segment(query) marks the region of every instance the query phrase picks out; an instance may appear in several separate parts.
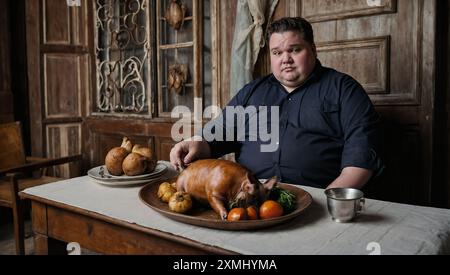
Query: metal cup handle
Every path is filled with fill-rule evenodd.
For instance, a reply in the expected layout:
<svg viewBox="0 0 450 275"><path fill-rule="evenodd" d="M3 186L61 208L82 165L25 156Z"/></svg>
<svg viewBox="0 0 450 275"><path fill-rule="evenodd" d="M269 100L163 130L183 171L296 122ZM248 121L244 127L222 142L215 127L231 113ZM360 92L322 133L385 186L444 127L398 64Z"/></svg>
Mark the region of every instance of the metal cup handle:
<svg viewBox="0 0 450 275"><path fill-rule="evenodd" d="M365 198L361 198L359 201L358 209L357 210L357 214L359 214L364 211L365 202Z"/></svg>

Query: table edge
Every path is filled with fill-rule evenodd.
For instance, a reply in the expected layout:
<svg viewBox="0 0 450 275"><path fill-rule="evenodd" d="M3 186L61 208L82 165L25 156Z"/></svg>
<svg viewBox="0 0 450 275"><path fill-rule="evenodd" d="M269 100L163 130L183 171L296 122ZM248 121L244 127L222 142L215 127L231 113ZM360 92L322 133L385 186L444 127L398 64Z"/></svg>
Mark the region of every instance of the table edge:
<svg viewBox="0 0 450 275"><path fill-rule="evenodd" d="M168 232L164 232L159 230L131 223L113 218L102 214L66 204L48 199L43 198L36 195L32 195L22 191L18 193L22 200L26 199L61 209L67 211L86 216L119 226L134 230L167 240L176 242L215 254L234 255L239 255L239 253L215 246L204 244L185 237L178 236Z"/></svg>

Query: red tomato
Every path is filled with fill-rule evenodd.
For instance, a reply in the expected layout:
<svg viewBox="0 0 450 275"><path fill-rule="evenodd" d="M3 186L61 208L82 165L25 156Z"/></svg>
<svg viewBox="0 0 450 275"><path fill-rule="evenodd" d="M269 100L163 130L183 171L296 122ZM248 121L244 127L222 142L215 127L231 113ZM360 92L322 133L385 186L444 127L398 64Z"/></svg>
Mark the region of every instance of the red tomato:
<svg viewBox="0 0 450 275"><path fill-rule="evenodd" d="M246 209L242 208L234 208L229 211L227 218L228 221L233 221L246 220L247 218L247 214Z"/></svg>
<svg viewBox="0 0 450 275"><path fill-rule="evenodd" d="M256 206L250 206L246 208L247 215L249 220L257 220L258 218L258 212Z"/></svg>
<svg viewBox="0 0 450 275"><path fill-rule="evenodd" d="M259 215L261 219L268 219L282 216L283 214L283 208L278 202L271 200L266 200L261 206L259 210Z"/></svg>

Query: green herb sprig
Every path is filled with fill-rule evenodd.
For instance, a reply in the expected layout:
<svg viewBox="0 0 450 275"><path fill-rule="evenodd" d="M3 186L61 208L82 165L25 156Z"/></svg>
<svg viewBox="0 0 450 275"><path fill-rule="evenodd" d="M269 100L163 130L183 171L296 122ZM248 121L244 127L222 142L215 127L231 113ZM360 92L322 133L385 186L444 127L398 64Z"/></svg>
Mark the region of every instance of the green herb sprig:
<svg viewBox="0 0 450 275"><path fill-rule="evenodd" d="M271 199L276 201L282 206L284 211L286 214L291 212L295 210L296 206L296 196L291 192L280 187L276 186L271 190L269 197Z"/></svg>

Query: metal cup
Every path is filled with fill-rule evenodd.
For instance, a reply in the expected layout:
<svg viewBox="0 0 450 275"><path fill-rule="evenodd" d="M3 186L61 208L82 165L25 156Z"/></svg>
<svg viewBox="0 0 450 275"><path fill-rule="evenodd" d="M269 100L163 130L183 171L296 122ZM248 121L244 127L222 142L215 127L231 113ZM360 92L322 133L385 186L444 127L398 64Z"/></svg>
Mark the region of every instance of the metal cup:
<svg viewBox="0 0 450 275"><path fill-rule="evenodd" d="M333 221L341 223L349 222L362 212L365 201L363 192L359 190L350 188L334 188L326 190L324 193L327 197L327 201L328 211L332 217Z"/></svg>

